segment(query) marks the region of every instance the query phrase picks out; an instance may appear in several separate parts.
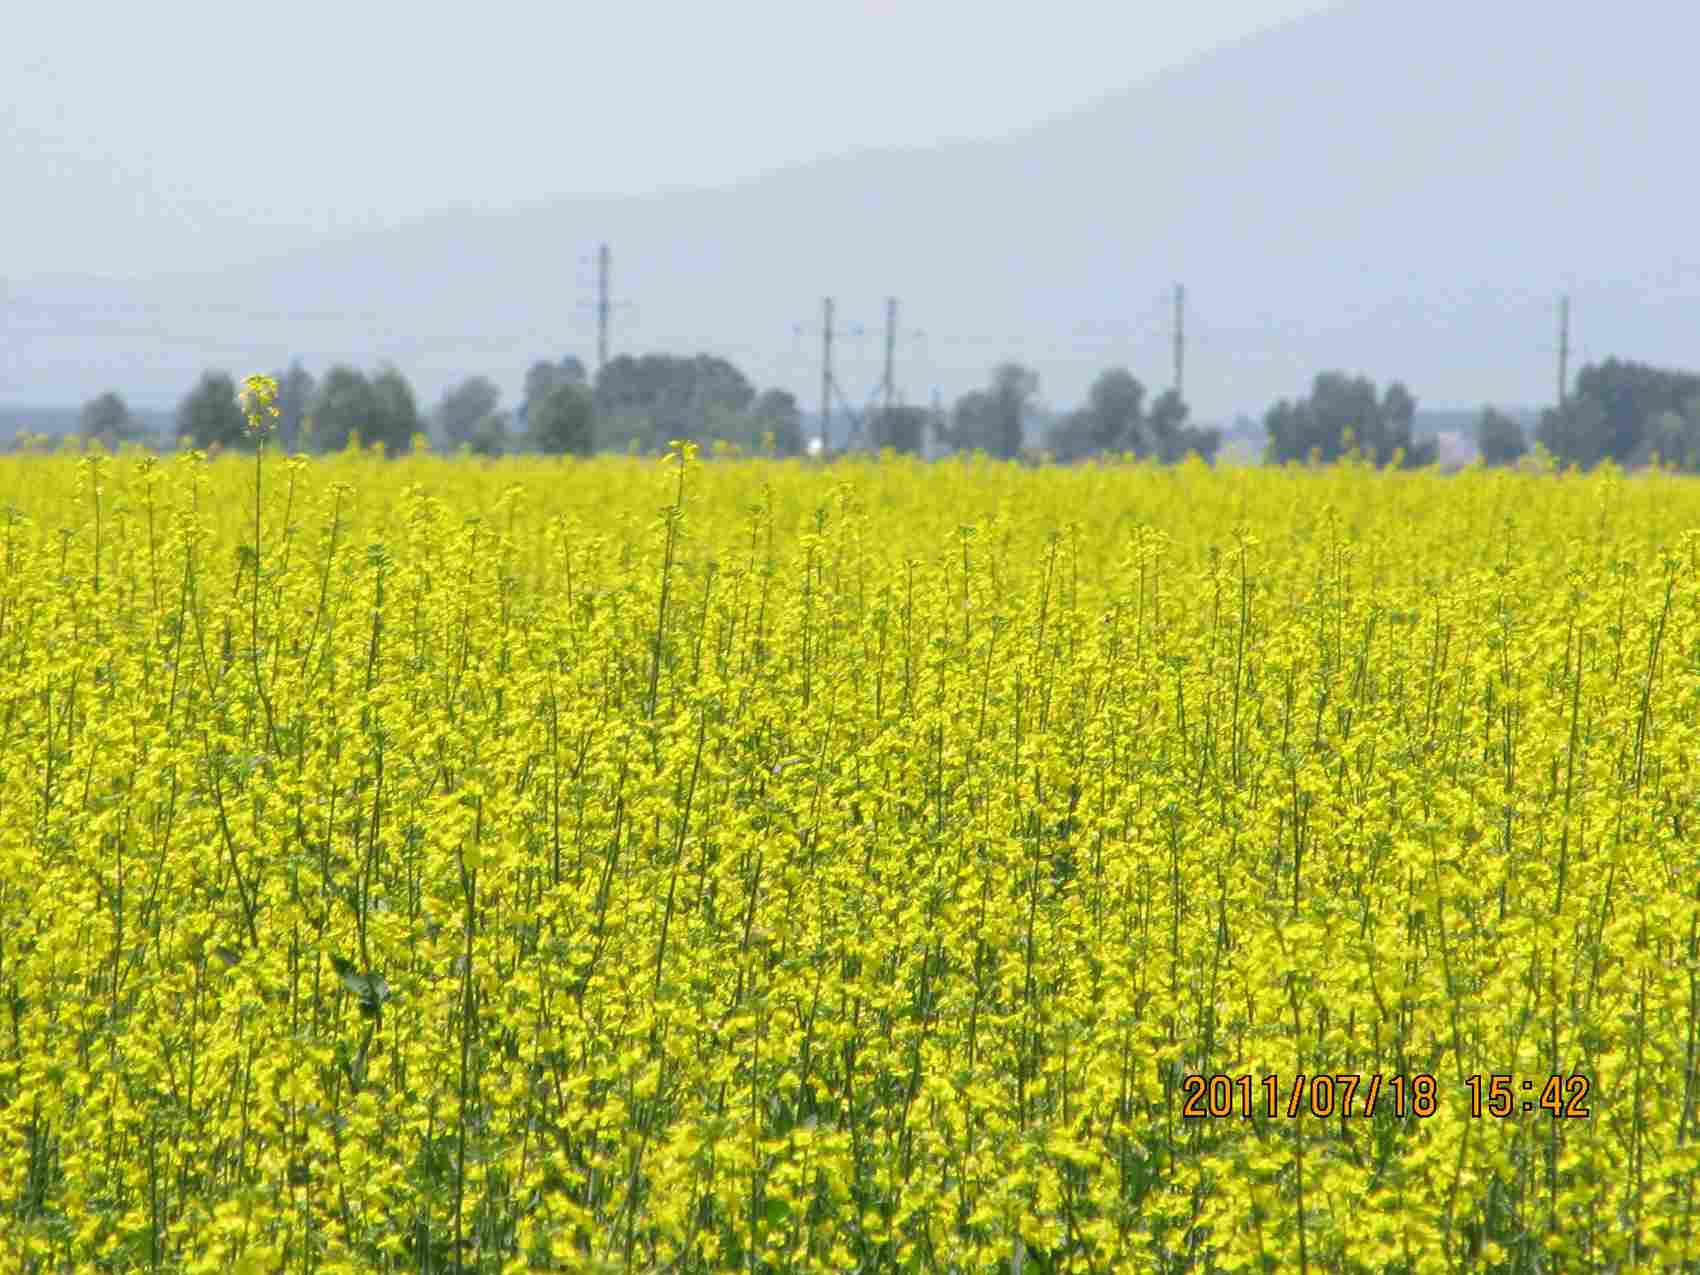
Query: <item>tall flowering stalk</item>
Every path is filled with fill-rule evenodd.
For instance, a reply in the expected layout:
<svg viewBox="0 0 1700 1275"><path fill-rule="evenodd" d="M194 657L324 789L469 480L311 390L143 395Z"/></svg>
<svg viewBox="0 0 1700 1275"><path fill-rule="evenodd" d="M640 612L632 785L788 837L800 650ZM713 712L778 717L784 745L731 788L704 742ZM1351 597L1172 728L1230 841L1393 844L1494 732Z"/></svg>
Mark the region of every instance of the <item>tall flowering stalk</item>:
<svg viewBox="0 0 1700 1275"><path fill-rule="evenodd" d="M275 421L281 414L276 402L279 390L275 378L259 374L245 376L239 397L246 419L246 431L255 443L254 531L252 574L253 581L250 653L256 691L261 700L266 715L268 734L268 747L275 752L277 744L273 709L261 679L258 628L261 546L262 478L265 443Z"/></svg>

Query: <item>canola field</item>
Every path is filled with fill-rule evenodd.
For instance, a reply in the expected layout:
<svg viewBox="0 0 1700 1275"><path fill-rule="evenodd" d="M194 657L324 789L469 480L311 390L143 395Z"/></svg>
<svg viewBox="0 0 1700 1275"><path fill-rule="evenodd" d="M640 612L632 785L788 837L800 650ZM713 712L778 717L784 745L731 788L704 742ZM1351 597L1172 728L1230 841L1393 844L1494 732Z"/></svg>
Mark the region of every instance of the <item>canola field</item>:
<svg viewBox="0 0 1700 1275"><path fill-rule="evenodd" d="M61 454L0 461L0 1271L277 1275L347 1272L1514 1272L1672 1270L1700 1262L1700 750L1700 485L1665 475L1236 468L712 459L678 448L666 458L556 461Z"/></svg>

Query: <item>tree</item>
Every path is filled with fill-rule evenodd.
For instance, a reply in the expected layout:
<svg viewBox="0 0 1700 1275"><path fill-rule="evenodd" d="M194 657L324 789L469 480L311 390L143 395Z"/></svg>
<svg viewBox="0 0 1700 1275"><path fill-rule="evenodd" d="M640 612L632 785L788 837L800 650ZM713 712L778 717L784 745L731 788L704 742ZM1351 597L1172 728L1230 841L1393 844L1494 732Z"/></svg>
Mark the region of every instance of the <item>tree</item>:
<svg viewBox="0 0 1700 1275"><path fill-rule="evenodd" d="M1221 441L1221 430L1187 425L1190 408L1172 386L1153 403L1145 425L1146 440L1152 454L1163 463L1175 463L1194 452L1207 461L1213 461Z"/></svg>
<svg viewBox="0 0 1700 1275"><path fill-rule="evenodd" d="M1576 378L1576 398L1596 401L1602 410L1607 437L1604 453L1622 462L1647 431L1651 423L1664 412L1680 413L1687 402L1700 394L1700 375L1610 358L1601 364L1584 366Z"/></svg>
<svg viewBox="0 0 1700 1275"><path fill-rule="evenodd" d="M1586 469L1591 468L1609 455L1610 429L1604 408L1596 398L1571 398L1562 408L1550 408L1542 412L1536 431L1536 438L1557 460Z"/></svg>
<svg viewBox="0 0 1700 1275"><path fill-rule="evenodd" d="M1695 396L1680 410L1667 410L1657 413L1649 422L1643 438L1625 462L1632 467L1644 467L1657 458L1660 464L1691 472L1700 468L1700 396Z"/></svg>
<svg viewBox="0 0 1700 1275"><path fill-rule="evenodd" d="M1092 413L1084 407L1063 415L1045 434L1044 447L1060 463L1072 463L1099 453Z"/></svg>
<svg viewBox="0 0 1700 1275"><path fill-rule="evenodd" d="M757 396L753 386L737 367L718 356L700 355L689 357L665 354L648 354L636 357L622 355L608 361L597 377L595 401L600 413L627 419L640 418L650 423L649 446L663 446L671 439L692 439L702 443L715 415L746 413Z"/></svg>
<svg viewBox="0 0 1700 1275"><path fill-rule="evenodd" d="M1514 419L1491 406L1483 408L1476 425L1477 446L1484 463L1491 466L1512 465L1526 453L1528 447L1521 427Z"/></svg>
<svg viewBox="0 0 1700 1275"><path fill-rule="evenodd" d="M773 437L775 454L782 456L800 455L804 449L802 426L802 414L795 395L788 391L779 389L769 389L762 392L750 409L755 423L757 440L770 433Z"/></svg>
<svg viewBox="0 0 1700 1275"><path fill-rule="evenodd" d="M401 455L411 447L413 438L423 427L414 394L405 377L394 366L385 366L369 380L364 373L343 364L328 371L315 396L313 413L314 441L320 448L331 451L343 449L357 433L363 447L381 443L389 457Z"/></svg>
<svg viewBox="0 0 1700 1275"><path fill-rule="evenodd" d="M1145 387L1125 368L1110 368L1098 375L1088 393L1085 430L1093 450L1101 452L1125 449L1144 453L1143 426Z"/></svg>
<svg viewBox="0 0 1700 1275"><path fill-rule="evenodd" d="M533 404L528 416L528 432L534 445L544 453L586 455L592 450L594 405L590 391L582 384L563 379Z"/></svg>
<svg viewBox="0 0 1700 1275"><path fill-rule="evenodd" d="M964 393L955 403L945 437L948 444L959 451L982 450L1000 459L1013 459L1020 454L1024 441L1024 424L1038 391L1038 374L1015 362L1006 362L994 367L989 388Z"/></svg>
<svg viewBox="0 0 1700 1275"><path fill-rule="evenodd" d="M930 416L929 411L916 406L899 405L882 408L872 414L870 428L873 446L877 449L889 448L901 454L921 454L925 430Z"/></svg>
<svg viewBox="0 0 1700 1275"><path fill-rule="evenodd" d="M801 414L794 396L786 390L767 390L745 409L735 406L738 396L709 395L700 413L702 418L698 427L691 435L701 444L710 447L723 441L749 454L769 453L784 456L796 455L802 448ZM624 412L611 415L612 420L633 422L631 426L607 440L599 429L598 442L606 446L612 440L629 447L632 428L642 429L644 442L655 442L653 422L629 408Z"/></svg>
<svg viewBox="0 0 1700 1275"><path fill-rule="evenodd" d="M1658 450L1658 435L1668 431L1670 414L1685 419L1687 404L1700 396L1700 375L1611 358L1598 365L1586 365L1577 376L1576 391L1561 408L1547 409L1537 428L1537 437L1558 460L1589 468L1608 457L1623 465Z"/></svg>
<svg viewBox="0 0 1700 1275"><path fill-rule="evenodd" d="M495 412L501 396L498 387L485 376L473 376L444 391L434 413L435 421L449 447L457 448L468 443L474 435Z"/></svg>
<svg viewBox="0 0 1700 1275"><path fill-rule="evenodd" d="M522 395L522 403L516 415L521 426L527 426L532 408L559 385L564 383L586 385L588 381L584 364L576 355L568 354L555 363L544 360L535 361L526 373Z"/></svg>
<svg viewBox="0 0 1700 1275"><path fill-rule="evenodd" d="M510 435L505 414L493 412L478 424L467 440L467 445L475 455L498 457L506 453L510 445Z"/></svg>
<svg viewBox="0 0 1700 1275"><path fill-rule="evenodd" d="M371 384L363 373L346 365L337 365L330 369L319 384L313 402L313 445L324 451L339 451L346 447L352 437L358 434L363 444L370 444L379 434L378 407Z"/></svg>
<svg viewBox="0 0 1700 1275"><path fill-rule="evenodd" d="M116 391L108 391L85 403L81 411L79 423L80 436L85 440L100 439L113 443L137 436L140 432L121 396Z"/></svg>
<svg viewBox="0 0 1700 1275"><path fill-rule="evenodd" d="M1015 362L1007 362L994 369L991 394L992 419L994 424L996 449L994 454L1006 459L1013 459L1020 455L1025 443L1024 424L1039 390L1039 378L1037 373Z"/></svg>
<svg viewBox="0 0 1700 1275"><path fill-rule="evenodd" d="M277 405L280 414L276 421L279 446L286 452L295 452L303 446L307 415L314 397L315 381L298 360L294 360L287 371L275 375L279 386Z"/></svg>
<svg viewBox="0 0 1700 1275"><path fill-rule="evenodd" d="M990 450L992 445L992 407L989 393L981 388L967 392L957 398L951 407L948 420L940 429L941 439L947 447L957 451Z"/></svg>
<svg viewBox="0 0 1700 1275"><path fill-rule="evenodd" d="M413 391L406 379L395 367L386 365L372 378L371 387L376 409L374 432L366 441L383 443L387 455L394 457L409 451L415 435L425 430Z"/></svg>
<svg viewBox="0 0 1700 1275"><path fill-rule="evenodd" d="M1125 368L1111 368L1100 373L1089 389L1086 403L1063 417L1046 431L1045 447L1057 460L1067 463L1106 452L1130 450L1144 456L1150 451L1144 416L1145 387Z"/></svg>
<svg viewBox="0 0 1700 1275"><path fill-rule="evenodd" d="M1396 452L1402 452L1405 467L1421 467L1434 463L1439 449L1434 439L1417 446L1411 436L1417 401L1402 384L1394 381L1380 397L1371 381L1332 370L1316 375L1309 398L1276 403L1266 414L1265 423L1276 462L1308 459L1313 450L1324 463L1332 463L1354 447L1378 466L1390 463Z"/></svg>
<svg viewBox="0 0 1700 1275"><path fill-rule="evenodd" d="M221 371L207 371L194 389L181 401L177 413L177 432L180 440L192 448L209 450L216 445L226 449L251 446L246 419L239 402L235 382L229 374Z"/></svg>
<svg viewBox="0 0 1700 1275"><path fill-rule="evenodd" d="M653 449L657 432L653 424L646 416L634 411L610 411L598 405L593 426L594 439L597 449L625 454L637 454Z"/></svg>

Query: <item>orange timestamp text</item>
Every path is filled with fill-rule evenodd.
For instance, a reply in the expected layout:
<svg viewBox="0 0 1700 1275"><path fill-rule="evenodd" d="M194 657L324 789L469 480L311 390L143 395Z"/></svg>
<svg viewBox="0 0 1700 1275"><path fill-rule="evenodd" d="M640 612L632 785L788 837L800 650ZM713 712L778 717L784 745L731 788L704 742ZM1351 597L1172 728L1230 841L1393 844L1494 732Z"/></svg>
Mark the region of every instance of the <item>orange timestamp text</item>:
<svg viewBox="0 0 1700 1275"><path fill-rule="evenodd" d="M1259 1076L1219 1074L1185 1074L1181 1080L1183 1119L1242 1117L1371 1117L1382 1111L1397 1117L1430 1118L1438 1113L1441 1101L1439 1080L1432 1074L1420 1073L1412 1076L1350 1073L1293 1074L1284 1082L1278 1074ZM1539 1111L1556 1119L1587 1119L1588 1077L1580 1075L1550 1075L1537 1086L1536 1080L1497 1074L1464 1077L1470 1117L1506 1118Z"/></svg>

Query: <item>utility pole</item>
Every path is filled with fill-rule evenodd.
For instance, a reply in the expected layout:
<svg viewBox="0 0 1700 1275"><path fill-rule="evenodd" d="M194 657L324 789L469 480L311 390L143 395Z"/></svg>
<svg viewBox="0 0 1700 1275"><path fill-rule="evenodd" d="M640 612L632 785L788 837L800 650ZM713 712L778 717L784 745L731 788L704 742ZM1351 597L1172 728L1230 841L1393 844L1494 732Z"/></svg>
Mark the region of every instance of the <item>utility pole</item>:
<svg viewBox="0 0 1700 1275"><path fill-rule="evenodd" d="M1558 355L1558 407L1561 412L1567 407L1570 299L1568 295L1563 295L1560 301L1560 325Z"/></svg>
<svg viewBox="0 0 1700 1275"><path fill-rule="evenodd" d="M841 406L849 416L851 427L850 441L852 446L861 433L865 412L859 414L850 403L837 383L834 373L835 311L834 301L830 297L823 300L819 442L823 454L829 446L829 424L832 409L833 395L837 393ZM845 334L859 338L865 333L861 324L848 324ZM805 325L799 323L793 328L800 338Z"/></svg>
<svg viewBox="0 0 1700 1275"><path fill-rule="evenodd" d="M897 324L897 299L888 297L886 309L885 353L882 402L888 413L893 406L894 396L894 358Z"/></svg>
<svg viewBox="0 0 1700 1275"><path fill-rule="evenodd" d="M597 293L594 301L581 301L578 306L579 310L589 309L594 311L597 325L597 360L593 378L598 407L602 406L603 372L609 361L610 329L613 312L617 309L628 311L637 308L629 302L616 303L612 299L610 245L604 242L599 245L597 256ZM579 282L583 287L585 282L581 275ZM580 257L580 265L584 265L584 259Z"/></svg>
<svg viewBox="0 0 1700 1275"><path fill-rule="evenodd" d="M824 300L823 331L823 357L821 391L821 412L819 426L822 458L828 453L828 425L832 379L833 301L830 297Z"/></svg>
<svg viewBox="0 0 1700 1275"><path fill-rule="evenodd" d="M598 328L598 377L608 362L608 336L610 309L610 278L611 270L610 251L607 243L601 243L598 256L598 302L597 306Z"/></svg>
<svg viewBox="0 0 1700 1275"><path fill-rule="evenodd" d="M1177 397L1184 399L1184 306L1185 290L1183 285L1176 284L1174 294L1174 361L1173 384Z"/></svg>
<svg viewBox="0 0 1700 1275"><path fill-rule="evenodd" d="M882 411L875 421L885 419L885 427L889 428L889 415L894 403L894 360L896 333L897 302L895 298L888 298L886 306L886 320L884 354L884 365L880 398ZM877 429L867 441L869 446L877 448L883 444Z"/></svg>

